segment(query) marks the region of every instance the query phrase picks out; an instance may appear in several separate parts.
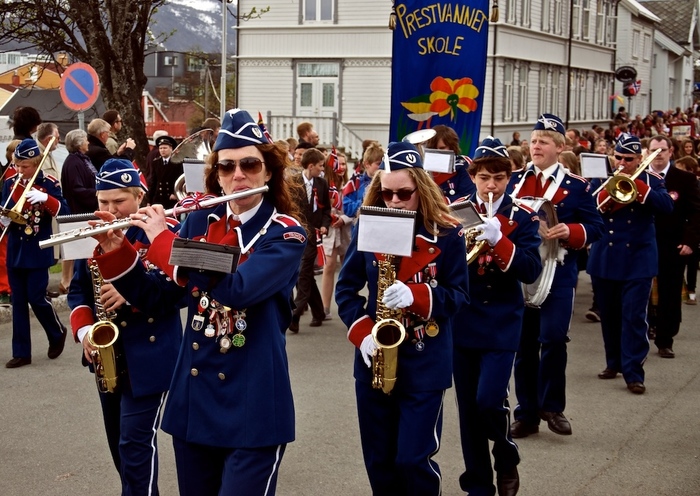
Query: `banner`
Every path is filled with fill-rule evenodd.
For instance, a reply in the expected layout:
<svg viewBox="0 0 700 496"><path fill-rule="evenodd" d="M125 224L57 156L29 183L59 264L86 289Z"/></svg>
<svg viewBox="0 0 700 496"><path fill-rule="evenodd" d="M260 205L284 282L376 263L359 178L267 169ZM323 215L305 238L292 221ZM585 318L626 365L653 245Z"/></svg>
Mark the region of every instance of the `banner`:
<svg viewBox="0 0 700 496"><path fill-rule="evenodd" d="M455 130L460 138L461 154L471 155L478 145L483 103L489 24L489 0L436 1L432 0L395 0L395 27L393 35L390 141L399 141L406 135L417 130L429 128L439 124L447 125Z"/></svg>

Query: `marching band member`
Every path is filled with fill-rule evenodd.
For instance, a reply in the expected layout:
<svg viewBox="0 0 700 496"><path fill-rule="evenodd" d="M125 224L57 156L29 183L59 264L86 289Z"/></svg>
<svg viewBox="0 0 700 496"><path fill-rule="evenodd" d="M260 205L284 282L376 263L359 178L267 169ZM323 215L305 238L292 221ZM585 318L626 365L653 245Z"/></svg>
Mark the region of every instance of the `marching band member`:
<svg viewBox="0 0 700 496"><path fill-rule="evenodd" d="M41 250L38 242L49 238L52 233L52 217L68 211L68 205L62 195L58 179L39 171L31 189L25 192L26 185L36 173L42 158L38 145L33 139L24 139L16 148L14 154L16 172L9 172L3 183L0 205L11 210L24 195L25 205L21 212L27 224L12 223L8 217L0 216L0 222L8 230L7 261L8 278L11 290L13 327L12 350L13 358L6 363L6 368L15 368L31 364L31 342L29 304L46 334L49 342L48 357L53 360L62 354L67 332L46 295L49 278L49 269L55 262L52 249ZM13 191L16 181L20 182Z"/></svg>
<svg viewBox="0 0 700 496"><path fill-rule="evenodd" d="M520 460L518 449L510 436L509 381L521 333L524 308L521 282L534 283L541 271L539 221L536 213L524 206L515 206L510 196L504 194L511 175L511 165L506 148L498 139L487 137L477 149L468 171L477 189L475 202L482 212L488 212L489 192L492 196L493 216L477 228L483 232L475 239L487 241L488 246L469 267L470 304L463 307L453 320L466 326L453 332L455 392L459 411L461 440L466 471L460 478L460 487L471 496L492 496L495 492L489 440L494 442L493 451L499 496L516 495L519 485L518 464Z"/></svg>
<svg viewBox="0 0 700 496"><path fill-rule="evenodd" d="M444 125L437 125L432 128L437 134L425 143L425 148L453 151L455 155L455 171L451 173L432 173L432 177L440 187L448 204L453 202L459 198L471 196L475 193L476 189L472 179L468 171L469 164L467 160L461 153L459 137L453 129Z"/></svg>
<svg viewBox="0 0 700 496"><path fill-rule="evenodd" d="M655 239L654 216L658 213L669 214L673 208L673 203L659 175L644 171L634 181L638 193L636 199L627 205L613 200L605 188L597 194L596 200L604 219L606 228L601 239L592 244L588 260L587 271L591 277L601 318L601 325L605 350L606 368L597 376L601 379L614 379L621 371L630 391L635 394L643 394L645 390L643 365L649 351L647 315L647 307L653 278L658 272L658 255ZM614 154L616 168L624 167L619 175L628 176L634 173L641 163L642 146L638 137L624 134L618 139Z"/></svg>
<svg viewBox="0 0 700 496"><path fill-rule="evenodd" d="M600 238L603 223L589 190L590 186L587 181L566 171L556 159L565 146L565 128L559 117L549 114L541 114L531 134L530 147L532 162L525 170L512 176L509 187L515 197L543 197L551 201L556 208L558 224L540 233L543 240L558 239L566 254L557 266L550 293L540 308L526 308L520 345L516 356L514 373L516 394L518 402L514 415L516 420L511 427L511 437L520 438L538 432L540 419L545 420L550 430L561 435L571 435L571 426L564 414L568 333L573 309L574 294L578 276L577 259L579 250Z"/></svg>
<svg viewBox="0 0 700 496"><path fill-rule="evenodd" d="M468 275L465 260L465 244L459 229L454 226L439 188L423 169L420 155L411 143L390 143L387 155L367 190L364 205L417 211L415 243L411 257L401 258L396 264L396 281L384 291L382 303L390 310L401 309L408 336L398 348L397 381L390 395L372 387L371 359L377 347L371 332L376 319L380 254L358 251L357 229L354 234L336 286L336 299L341 319L349 327L348 338L356 347L354 373L360 432L365 465L374 494L441 494L441 477L439 467L431 458L439 451L442 422L442 405L445 390L451 386L452 364L452 316L468 299ZM369 291L368 300L360 293L366 285Z"/></svg>
<svg viewBox="0 0 700 496"><path fill-rule="evenodd" d="M180 345L182 333L179 304L185 292L167 281L165 274L147 261L149 242L144 230L132 226L124 233L118 232L113 236L120 245L123 236L134 249L133 256L115 261L111 254L99 254L110 250L112 239L106 234L94 236L103 243L92 260L76 260L75 273L69 289L68 304L71 309L71 325L75 341L83 344L85 365L93 362L94 347L87 336L93 325L104 317L97 314L97 305L113 316L112 320L119 330L118 347L124 353L118 364L119 372L118 385L115 392L99 392L104 423L111 455L121 479L123 495L139 495L158 494L158 462L157 435L161 412L172 376ZM128 159L108 159L96 177L97 202L100 210L97 214L104 221L125 218L138 210L144 195L138 172ZM92 263L97 263L102 280L93 276ZM169 228L175 232L179 224L171 218ZM128 267L136 263L144 270L129 271ZM99 301L95 301L95 283L100 291ZM127 301L123 295L132 292Z"/></svg>
<svg viewBox="0 0 700 496"><path fill-rule="evenodd" d="M155 145L159 152L160 156L153 160L149 170L148 185L147 203L152 204L160 204L167 209L174 207L177 202L177 197L175 193L175 184L177 180L184 172L183 165L180 159L176 160L172 157L173 150L177 147L177 143L175 139L167 135L159 137L155 141Z"/></svg>
<svg viewBox="0 0 700 496"><path fill-rule="evenodd" d="M178 285L187 287L188 313L182 347L177 362L163 419L163 427L173 438L180 494L202 496L225 494L272 495L275 491L279 466L287 443L294 440L294 411L285 345L285 333L292 316L290 296L298 275L300 262L306 243L306 233L295 217L298 213L283 175L287 158L285 152L267 140L249 113L243 110L235 109L227 111L205 172L205 183L208 191L221 190L227 195L268 185L269 192L244 197L191 213L184 222L179 233L181 237L240 247L242 261L235 272L225 274L173 266L168 263L175 235L167 229L162 207L158 205L142 208L131 223L144 229L150 240L149 260L166 272ZM121 265L135 258L135 249L128 243L105 255ZM137 264L127 274L145 269Z"/></svg>

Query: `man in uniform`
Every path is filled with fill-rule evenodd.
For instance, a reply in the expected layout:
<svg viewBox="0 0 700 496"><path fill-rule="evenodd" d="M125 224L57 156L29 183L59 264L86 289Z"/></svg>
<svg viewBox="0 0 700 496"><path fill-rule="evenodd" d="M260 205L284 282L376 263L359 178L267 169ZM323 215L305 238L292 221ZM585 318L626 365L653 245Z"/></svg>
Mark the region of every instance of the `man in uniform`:
<svg viewBox="0 0 700 496"><path fill-rule="evenodd" d="M560 254L550 292L539 308L529 307L525 309L522 335L514 369L516 395L519 402L514 414L516 420L511 427L512 438L520 438L538 432L540 419L545 420L550 430L561 435L572 434L571 426L564 413L566 398L565 394L568 332L572 315L575 288L578 278L577 251L600 238L604 225L590 193L590 185L585 179L572 174L558 162L558 155L563 151L565 143L565 129L561 119L551 114L541 114L531 134L530 153L533 162L522 171L512 176L509 187L516 198L530 197L545 198L556 208L558 223L540 232L543 240L559 240Z"/></svg>
<svg viewBox="0 0 700 496"><path fill-rule="evenodd" d="M148 186L147 203L152 205L157 203L163 205L165 209L169 209L175 206L177 199L174 187L178 178L183 174L184 170L182 162L172 159L172 152L176 148L177 143L174 138L166 135L156 139L155 146L158 148L160 156L153 161L149 174L148 181Z"/></svg>
<svg viewBox="0 0 700 496"><path fill-rule="evenodd" d="M613 379L621 371L629 389L633 394L643 394L645 390L643 365L649 351L647 315L647 306L653 277L657 274L657 251L655 239L654 219L657 214L670 214L673 205L660 177L653 173L643 172L633 181L638 193L628 204L620 203L610 196L606 187L597 194L596 201L603 216L606 228L601 239L592 244L586 271L590 274L600 313L607 367L597 376L601 379ZM619 177L627 177L637 170L641 161L642 146L638 137L622 134L615 146L615 168L622 167Z"/></svg>

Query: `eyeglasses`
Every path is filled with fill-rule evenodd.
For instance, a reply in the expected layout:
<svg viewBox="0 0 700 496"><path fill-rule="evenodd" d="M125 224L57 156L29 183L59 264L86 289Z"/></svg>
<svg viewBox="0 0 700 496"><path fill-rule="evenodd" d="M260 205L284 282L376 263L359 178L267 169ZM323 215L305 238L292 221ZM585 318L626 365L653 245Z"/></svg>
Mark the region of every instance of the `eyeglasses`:
<svg viewBox="0 0 700 496"><path fill-rule="evenodd" d="M255 157L246 157L237 161L235 160L223 160L214 164L214 168L221 172L226 174L234 172L237 164L241 171L246 174L258 174L262 169L263 161Z"/></svg>
<svg viewBox="0 0 700 496"><path fill-rule="evenodd" d="M382 198L385 202L389 202L393 200L395 194L400 201L409 201L414 193L418 190L416 188L412 190L406 189L401 189L397 191L389 190L381 190L381 194Z"/></svg>
<svg viewBox="0 0 700 496"><path fill-rule="evenodd" d="M624 157L619 155L614 155L614 158L619 161L631 162L635 160L637 157L628 156Z"/></svg>

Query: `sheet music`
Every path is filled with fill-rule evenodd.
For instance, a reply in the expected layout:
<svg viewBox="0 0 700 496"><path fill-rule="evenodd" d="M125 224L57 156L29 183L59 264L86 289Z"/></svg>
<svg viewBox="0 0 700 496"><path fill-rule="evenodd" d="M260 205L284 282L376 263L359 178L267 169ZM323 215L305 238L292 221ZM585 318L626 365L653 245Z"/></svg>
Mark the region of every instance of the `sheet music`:
<svg viewBox="0 0 700 496"><path fill-rule="evenodd" d="M361 207L358 223L358 250L360 251L410 257L412 252L415 228L415 212L395 209L372 207Z"/></svg>
<svg viewBox="0 0 700 496"><path fill-rule="evenodd" d="M204 174L205 164L203 161L192 159L185 159L183 163L183 168L185 176L186 192L190 193L199 192L206 192Z"/></svg>
<svg viewBox="0 0 700 496"><path fill-rule="evenodd" d="M453 173L455 169L455 156L454 152L449 150L425 149L424 151L423 166L426 171L441 173Z"/></svg>
<svg viewBox="0 0 700 496"><path fill-rule="evenodd" d="M609 169L608 156L603 154L580 153L581 176L588 179L597 178L606 178L609 174Z"/></svg>

